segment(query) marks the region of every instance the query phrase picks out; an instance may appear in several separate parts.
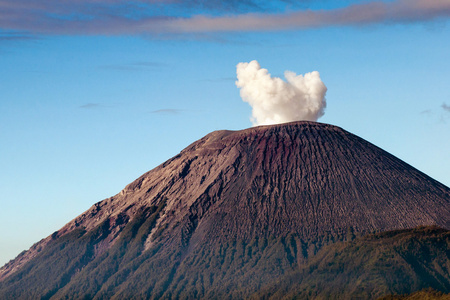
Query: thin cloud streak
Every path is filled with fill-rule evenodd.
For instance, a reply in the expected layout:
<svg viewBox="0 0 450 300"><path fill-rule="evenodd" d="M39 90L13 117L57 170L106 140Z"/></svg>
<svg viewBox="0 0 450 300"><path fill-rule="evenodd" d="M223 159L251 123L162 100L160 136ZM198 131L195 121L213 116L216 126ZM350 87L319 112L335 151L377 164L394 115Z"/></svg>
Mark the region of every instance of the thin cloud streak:
<svg viewBox="0 0 450 300"><path fill-rule="evenodd" d="M86 104L79 106L79 108L84 109L95 109L103 107L104 106L98 103L86 103Z"/></svg>
<svg viewBox="0 0 450 300"><path fill-rule="evenodd" d="M360 26L381 23L385 24L394 23L402 23L423 22L450 17L450 1L446 0L400 0L388 3L377 1L361 4L356 4L343 8L331 10L320 10L316 11L310 10L290 13L278 14L247 14L228 17L218 17L214 18L202 16L195 16L189 19L182 19L174 20L166 25L169 27L165 30L177 32L182 31L189 33L206 31L215 32L250 31L269 31L303 29L337 26Z"/></svg>
<svg viewBox="0 0 450 300"><path fill-rule="evenodd" d="M221 77L223 78L219 78L205 79L199 81L210 82L234 82L235 80L235 78L233 77Z"/></svg>
<svg viewBox="0 0 450 300"><path fill-rule="evenodd" d="M0 42L5 41L18 41L35 40L39 40L40 38L36 36L31 35L27 33L21 32L1 32L0 30Z"/></svg>
<svg viewBox="0 0 450 300"><path fill-rule="evenodd" d="M149 113L156 114L178 114L186 110L179 109L175 109L167 108L165 109L160 109L152 111Z"/></svg>
<svg viewBox="0 0 450 300"><path fill-rule="evenodd" d="M111 0L81 1L68 4L53 0L35 1L27 1L20 3L10 0L0 0L0 27L4 30L24 31L35 34L64 35L148 35L155 36L169 34L189 34L227 32L295 30L336 26L361 26L373 24L389 24L423 22L427 22L439 19L446 19L450 17L450 0L399 0L390 2L376 1L355 4L342 8L326 10L305 10L290 12L274 13L245 13L229 15L229 11L219 11L228 15L208 16L201 14L187 16L167 14L169 5L186 5L190 3L205 7L204 1L187 0L166 2L162 1L139 1ZM245 1L247 7L246 11L250 11L249 5L258 1ZM216 1L218 6L226 1Z"/></svg>
<svg viewBox="0 0 450 300"><path fill-rule="evenodd" d="M441 106L441 108L445 111L450 113L450 105L448 105L445 103L444 102Z"/></svg>
<svg viewBox="0 0 450 300"><path fill-rule="evenodd" d="M166 64L154 62L148 62L142 61L144 62L137 62L126 64L117 64L105 65L99 66L99 68L105 70L126 71L152 71L161 69L162 67L166 66Z"/></svg>

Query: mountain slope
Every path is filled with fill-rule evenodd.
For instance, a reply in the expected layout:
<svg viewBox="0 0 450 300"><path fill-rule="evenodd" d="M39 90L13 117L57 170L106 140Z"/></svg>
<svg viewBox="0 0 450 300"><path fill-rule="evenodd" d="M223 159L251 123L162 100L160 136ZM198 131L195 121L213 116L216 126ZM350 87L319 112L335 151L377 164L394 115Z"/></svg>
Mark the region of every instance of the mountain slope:
<svg viewBox="0 0 450 300"><path fill-rule="evenodd" d="M283 299L299 298L342 299L374 299L389 294L403 294L428 288L450 293L450 231L436 227L420 227L413 229L390 231L358 238L350 242L339 242L325 247L305 266L279 279L277 283L257 293L256 298Z"/></svg>
<svg viewBox="0 0 450 300"><path fill-rule="evenodd" d="M83 214L0 269L0 295L17 298L38 295L57 298L87 296L91 298L122 298L136 295L143 298L174 295L195 297L233 293L236 297L248 295L284 274L295 270L325 245L375 231L410 228L423 225L436 225L450 229L450 192L448 188L370 143L335 126L310 122L295 122L279 125L258 127L240 131L216 131L190 145L178 155L140 177L117 195L96 204Z"/></svg>

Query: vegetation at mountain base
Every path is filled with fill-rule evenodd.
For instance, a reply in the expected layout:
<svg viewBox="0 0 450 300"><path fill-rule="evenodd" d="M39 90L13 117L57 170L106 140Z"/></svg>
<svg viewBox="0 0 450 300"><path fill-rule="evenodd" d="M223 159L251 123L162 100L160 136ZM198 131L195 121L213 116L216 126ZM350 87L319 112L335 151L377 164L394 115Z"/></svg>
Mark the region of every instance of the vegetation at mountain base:
<svg viewBox="0 0 450 300"><path fill-rule="evenodd" d="M352 241L336 242L323 247L317 254L307 259L301 254L304 250L298 246L299 240L294 236L254 240L249 243L240 241L205 247L189 253L189 248L179 252L165 251L160 246L144 252L144 232L150 230L161 209L154 207L126 225L114 246L93 260L92 253L108 226L103 226L91 233L75 231L51 244L21 270L0 283L0 299L123 299L127 298L146 299L168 298L175 299L209 298L294 299L375 299L385 295L410 293L431 287L437 292L421 291L429 297L441 297L438 292L450 293L450 231L436 227L422 227L409 230L401 230L378 233L356 238Z"/></svg>
<svg viewBox="0 0 450 300"><path fill-rule="evenodd" d="M446 293L450 293L450 234L448 230L436 227L421 227L409 230L400 230L384 232L365 236L349 242L340 242L325 247L304 266L280 279L273 285L258 292L255 298L278 299L304 298L319 299L374 299L389 294L402 294L409 293L426 288L430 288Z"/></svg>
<svg viewBox="0 0 450 300"><path fill-rule="evenodd" d="M401 295L388 295L380 298L377 300L450 300L450 294L445 294L441 292L438 292L430 288L429 288L409 294Z"/></svg>

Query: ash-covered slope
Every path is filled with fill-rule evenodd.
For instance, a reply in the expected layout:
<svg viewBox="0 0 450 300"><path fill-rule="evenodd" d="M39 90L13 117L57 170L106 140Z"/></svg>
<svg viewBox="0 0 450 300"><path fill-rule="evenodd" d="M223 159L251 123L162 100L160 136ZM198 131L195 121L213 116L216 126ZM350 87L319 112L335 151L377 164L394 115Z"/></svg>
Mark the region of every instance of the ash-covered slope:
<svg viewBox="0 0 450 300"><path fill-rule="evenodd" d="M187 147L178 155L140 177L117 195L96 204L89 210L0 269L0 295L19 297L26 295L61 298L84 296L102 298L137 296L142 298L181 295L196 297L233 292L236 297L247 295L274 278L303 263L323 245L368 232L408 228L424 225L436 225L450 229L450 190L414 168L364 140L335 126L310 122L295 122L286 124L258 127L240 131L215 131Z"/></svg>

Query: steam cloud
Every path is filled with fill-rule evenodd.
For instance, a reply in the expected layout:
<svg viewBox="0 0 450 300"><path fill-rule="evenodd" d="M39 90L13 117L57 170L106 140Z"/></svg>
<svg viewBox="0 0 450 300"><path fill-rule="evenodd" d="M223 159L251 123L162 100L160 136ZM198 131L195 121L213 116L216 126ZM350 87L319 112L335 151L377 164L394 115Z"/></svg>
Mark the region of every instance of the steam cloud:
<svg viewBox="0 0 450 300"><path fill-rule="evenodd" d="M297 75L293 72L289 71L285 71L286 82L277 77L271 77L267 69L263 69L255 59L249 63L240 62L237 66L237 79L236 83L237 87L241 89L240 94L243 100L251 105L252 109L252 116L251 120L254 126L261 125L277 124L287 122L304 120L311 121L316 121L323 115L326 104L325 96L327 89L320 77L319 72L315 71L304 75Z"/></svg>

